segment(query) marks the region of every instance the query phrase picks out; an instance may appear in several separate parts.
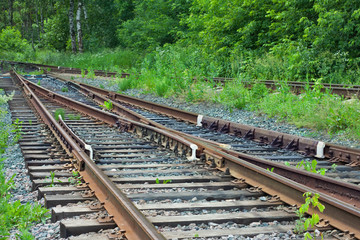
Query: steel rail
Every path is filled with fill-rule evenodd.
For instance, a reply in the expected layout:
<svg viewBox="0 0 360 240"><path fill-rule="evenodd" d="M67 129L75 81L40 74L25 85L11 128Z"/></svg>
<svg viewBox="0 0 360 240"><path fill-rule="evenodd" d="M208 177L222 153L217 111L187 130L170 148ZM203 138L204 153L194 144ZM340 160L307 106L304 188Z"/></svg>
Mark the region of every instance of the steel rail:
<svg viewBox="0 0 360 240"><path fill-rule="evenodd" d="M360 187L345 182L339 181L316 174L307 172L267 160L231 150L227 148L222 144L209 140L198 137L168 128L156 122L146 118L143 116L114 102L113 105L114 106L113 111L124 116L125 117L148 124L155 127L160 128L178 135L192 142L197 141L197 146L204 149L207 147L202 145L202 143L209 144L216 148L218 148L222 151L252 163L265 169L274 169L275 172L280 175L288 178L304 185L310 187L320 193L325 193L354 206L360 208ZM97 93L91 92L91 90L83 86L75 85L84 95L90 96L93 100L99 104L101 104L105 101L110 101L105 96ZM222 168L222 162L215 162L218 168Z"/></svg>
<svg viewBox="0 0 360 240"><path fill-rule="evenodd" d="M354 166L360 166L360 149L354 149L334 144L297 136L238 123L233 122L226 120L200 115L195 113L182 110L155 103L129 96L110 91L72 80L65 79L55 74L48 74L68 83L74 83L78 86L83 86L95 93L98 93L105 96L113 101L117 101L152 111L195 124L221 132L231 134L239 137L243 137L249 139L259 142L295 151L314 157L331 159L331 161L340 162Z"/></svg>
<svg viewBox="0 0 360 240"><path fill-rule="evenodd" d="M19 82L23 88L30 101L46 125L48 125L58 140L80 163L78 164L81 168L79 170L85 181L89 183L89 186L94 192L99 201L104 203L104 207L109 213L113 214L113 219L120 228L121 229L126 230L126 235L128 239L137 239L141 240L146 239L165 239L149 221L142 214L133 204L98 167L81 148L81 146L74 140L78 136L69 135L70 130L66 125L61 126L47 110L36 95L20 75L16 73L12 76Z"/></svg>
<svg viewBox="0 0 360 240"><path fill-rule="evenodd" d="M201 147L200 148L198 154L202 153L208 162L213 162L222 170L228 170L232 175L238 178L245 178L248 183L252 185L261 187L263 191L272 195L276 195L280 197L280 199L290 204L295 204L298 206L302 205L303 199L302 194L307 191L316 192L315 189L307 187L289 179L270 172L246 161L246 153L242 156L234 156L224 152L219 149L194 139L191 141ZM360 233L358 229L358 225L360 222L360 213L359 208L339 200L326 194L321 194L320 200L325 206L327 210L324 213L316 212L322 217L328 220L331 225L340 229L349 231L359 238L360 237ZM311 176L312 174L307 173L307 177ZM286 170L286 166L281 167ZM36 85L32 83L31 85Z"/></svg>

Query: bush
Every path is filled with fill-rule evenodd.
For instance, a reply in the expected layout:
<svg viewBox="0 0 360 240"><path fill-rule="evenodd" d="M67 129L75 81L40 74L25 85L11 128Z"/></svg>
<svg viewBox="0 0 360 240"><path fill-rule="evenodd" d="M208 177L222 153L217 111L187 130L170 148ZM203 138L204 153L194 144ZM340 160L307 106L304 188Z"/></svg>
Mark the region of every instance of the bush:
<svg viewBox="0 0 360 240"><path fill-rule="evenodd" d="M0 50L24 53L27 51L31 50L31 46L28 43L26 39L22 39L22 37L20 31L15 29L16 28L8 27L4 29L3 29L0 34Z"/></svg>

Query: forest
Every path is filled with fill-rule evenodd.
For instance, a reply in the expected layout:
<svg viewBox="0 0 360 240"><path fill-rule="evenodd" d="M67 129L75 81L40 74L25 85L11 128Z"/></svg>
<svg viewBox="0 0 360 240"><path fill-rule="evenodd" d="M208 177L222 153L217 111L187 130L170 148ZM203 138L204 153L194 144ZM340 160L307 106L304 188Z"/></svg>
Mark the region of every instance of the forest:
<svg viewBox="0 0 360 240"><path fill-rule="evenodd" d="M9 59L52 63L65 54L70 58L77 58L72 54L88 53L105 56L115 54L126 57L128 61L112 59L117 56L110 56L110 62L102 68L110 68L116 66L127 69L144 64L144 57L148 61L155 61L157 55L169 54L178 59L191 74L209 76L232 77L242 75L248 78L311 81L353 83L358 81L360 44L360 2L355 0L339 0L335 1L315 0L143 0L111 0L107 1L89 0L1 0L0 31L1 59Z"/></svg>
<svg viewBox="0 0 360 240"><path fill-rule="evenodd" d="M298 127L307 127L332 134L339 133L343 138L360 139L360 105L358 101L347 102L339 97L321 91L321 83L359 84L360 64L360 1L354 0L194 0L110 0L106 1L90 0L0 0L0 59L33 62L91 70L95 69L130 73L132 77L117 82L120 91L132 88L139 88L159 96L169 97L174 96L189 102L207 101L225 105L231 111L236 108L250 110L294 124ZM225 86L221 92L217 92L207 83L199 81L205 77L232 77L237 80ZM264 85L256 84L250 91L242 85L242 80L268 80L278 80L280 86L277 92L270 92ZM286 86L287 81L316 82L315 88L309 88L298 98Z"/></svg>

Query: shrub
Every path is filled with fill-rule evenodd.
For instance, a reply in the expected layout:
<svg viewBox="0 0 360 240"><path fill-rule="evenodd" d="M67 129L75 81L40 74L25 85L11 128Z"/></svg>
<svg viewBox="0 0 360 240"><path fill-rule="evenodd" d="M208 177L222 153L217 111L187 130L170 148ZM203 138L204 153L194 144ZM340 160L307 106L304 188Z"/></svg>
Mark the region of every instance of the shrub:
<svg viewBox="0 0 360 240"><path fill-rule="evenodd" d="M26 39L22 39L20 31L15 29L16 28L8 27L4 29L3 29L0 34L0 50L6 51L10 51L23 53L26 51L32 50Z"/></svg>

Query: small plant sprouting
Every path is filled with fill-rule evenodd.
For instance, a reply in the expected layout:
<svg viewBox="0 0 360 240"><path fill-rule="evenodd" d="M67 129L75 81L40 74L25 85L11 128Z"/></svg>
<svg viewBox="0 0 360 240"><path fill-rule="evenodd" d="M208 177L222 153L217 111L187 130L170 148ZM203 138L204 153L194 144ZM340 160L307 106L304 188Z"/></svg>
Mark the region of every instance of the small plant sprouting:
<svg viewBox="0 0 360 240"><path fill-rule="evenodd" d="M63 92L68 92L68 87L64 87L60 90Z"/></svg>
<svg viewBox="0 0 360 240"><path fill-rule="evenodd" d="M337 167L337 163L336 165L335 163L331 165L331 168L333 172L335 172Z"/></svg>
<svg viewBox="0 0 360 240"><path fill-rule="evenodd" d="M72 171L72 178L71 176L68 180L71 184L76 185L77 185L82 183L81 179L82 179L78 171Z"/></svg>
<svg viewBox="0 0 360 240"><path fill-rule="evenodd" d="M110 100L108 101L104 101L104 104L103 105L99 105L102 107L110 111L111 110L113 109L113 104Z"/></svg>
<svg viewBox="0 0 360 240"><path fill-rule="evenodd" d="M81 116L80 114L75 114L77 115L72 114L68 114L67 117L69 120L80 120Z"/></svg>
<svg viewBox="0 0 360 240"><path fill-rule="evenodd" d="M24 123L17 118L13 123L12 125L12 129L11 132L14 133L14 138L13 136L12 144L19 142L17 141L21 139L22 130L22 128L21 124Z"/></svg>
<svg viewBox="0 0 360 240"><path fill-rule="evenodd" d="M59 108L57 109L56 110L54 114L54 118L55 116L56 121L59 121L59 114L62 118L63 120L65 117L65 110L63 108Z"/></svg>
<svg viewBox="0 0 360 240"><path fill-rule="evenodd" d="M32 126L32 120L31 119L28 121L30 126L31 124Z"/></svg>
<svg viewBox="0 0 360 240"><path fill-rule="evenodd" d="M163 184L166 184L172 181L173 180L168 179L170 180L165 180L164 179Z"/></svg>
<svg viewBox="0 0 360 240"><path fill-rule="evenodd" d="M84 78L85 78L86 71L83 69L81 69L81 77Z"/></svg>
<svg viewBox="0 0 360 240"><path fill-rule="evenodd" d="M302 233L310 228L313 228L320 220L319 215L315 213L313 214L309 217L305 217L305 215L311 204L313 211L316 207L321 212L323 212L325 208L318 200L320 196L317 192L314 194L310 192L307 192L302 195L306 197L305 201L296 212L296 214L299 218L296 222L294 232L298 233ZM304 239L316 239L316 236L314 236L308 232L307 231L304 235ZM321 237L322 240L324 236L320 233Z"/></svg>
<svg viewBox="0 0 360 240"><path fill-rule="evenodd" d="M105 85L100 84L99 87L102 89L106 88L103 86Z"/></svg>
<svg viewBox="0 0 360 240"><path fill-rule="evenodd" d="M173 180L168 179L170 180L163 180L163 183L161 184L166 184L172 181ZM158 177L155 181L157 183L155 184L160 184L160 181Z"/></svg>
<svg viewBox="0 0 360 240"><path fill-rule="evenodd" d="M55 184L55 172L51 171L50 172L50 185L49 183L48 187L53 187ZM61 180L57 180L57 182L61 183L62 181Z"/></svg>
<svg viewBox="0 0 360 240"><path fill-rule="evenodd" d="M94 70L93 70L89 68L88 70L87 77L93 80L95 79L95 74Z"/></svg>
<svg viewBox="0 0 360 240"><path fill-rule="evenodd" d="M38 80L37 85L41 86L41 82L42 81Z"/></svg>
<svg viewBox="0 0 360 240"><path fill-rule="evenodd" d="M311 163L307 161L302 160L300 163L298 163L296 167L299 168L303 167L304 169L304 170L315 173L318 173L322 175L326 175L325 174L327 170L328 169L322 168L318 169L316 168L317 164L317 162L314 158Z"/></svg>
<svg viewBox="0 0 360 240"><path fill-rule="evenodd" d="M195 238L199 237L199 234L197 233L196 232L194 236Z"/></svg>
<svg viewBox="0 0 360 240"><path fill-rule="evenodd" d="M270 169L268 168L267 167L267 171L273 172L274 171L274 167Z"/></svg>

